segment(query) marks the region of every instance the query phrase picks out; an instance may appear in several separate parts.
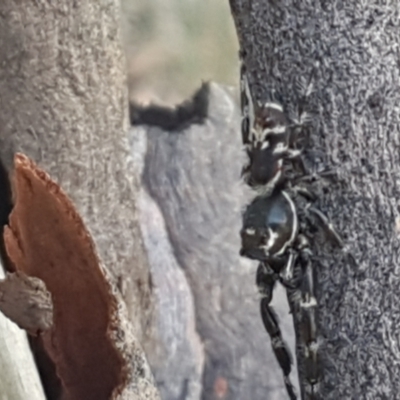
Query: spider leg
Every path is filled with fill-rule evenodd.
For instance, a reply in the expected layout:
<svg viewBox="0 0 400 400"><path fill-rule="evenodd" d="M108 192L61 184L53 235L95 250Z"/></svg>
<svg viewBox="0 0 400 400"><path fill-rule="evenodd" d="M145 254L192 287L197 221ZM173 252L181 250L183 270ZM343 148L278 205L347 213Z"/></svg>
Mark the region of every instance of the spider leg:
<svg viewBox="0 0 400 400"><path fill-rule="evenodd" d="M320 223L328 236L328 238L340 248L344 248L344 243L342 239L327 216L324 214L318 209L314 207L311 206L307 208L311 212L315 215L316 215L320 222Z"/></svg>
<svg viewBox="0 0 400 400"><path fill-rule="evenodd" d="M301 294L300 309L300 333L304 348L305 365L304 366L304 374L309 386L307 390L310 399L316 399L318 394L318 388L320 381L320 365L318 357L318 349L317 332L316 315L317 301L315 296L314 281L314 273L311 258L311 251L308 245L308 240L304 237L300 238L303 242L301 246L299 258L303 272L300 287Z"/></svg>
<svg viewBox="0 0 400 400"><path fill-rule="evenodd" d="M317 200L317 198L316 194L309 189L303 186L298 185L296 185L291 188L296 194L297 194L301 196L309 202L313 202Z"/></svg>
<svg viewBox="0 0 400 400"><path fill-rule="evenodd" d="M281 331L279 327L278 318L275 312L270 304L272 300L274 286L279 277L267 263L260 263L257 272L256 279L256 283L262 296L263 296L260 303L260 310L263 323L266 330L270 337L273 350L276 358L283 372L285 385L290 398L290 400L297 400L297 396L293 385L291 382L290 378L292 359L290 351L287 345L283 339Z"/></svg>
<svg viewBox="0 0 400 400"><path fill-rule="evenodd" d="M327 170L319 171L320 172L312 171L310 172L306 175L299 179L301 181L310 181L308 182L316 181L322 178L328 178L337 177L337 173L335 170L331 169L325 169Z"/></svg>
<svg viewBox="0 0 400 400"><path fill-rule="evenodd" d="M245 145L249 145L250 141L249 139L250 131L250 119L248 115L247 116L248 112L244 110L243 113L244 116L243 116L241 124L242 140L243 144Z"/></svg>
<svg viewBox="0 0 400 400"><path fill-rule="evenodd" d="M310 176L311 174L311 173L308 167L307 167L303 157L301 156L304 154L299 154L301 155L297 157L293 159L292 158L293 165L299 169L302 177Z"/></svg>
<svg viewBox="0 0 400 400"><path fill-rule="evenodd" d="M344 248L344 243L342 239L331 222L325 214L315 207L310 204L316 200L317 196L307 188L300 186L296 186L291 189L296 193L301 196L309 202L306 208L307 210L312 213L318 218L319 224L324 230L327 235L329 240L337 246L342 249Z"/></svg>
<svg viewBox="0 0 400 400"><path fill-rule="evenodd" d="M242 116L241 128L242 136L242 140L243 144L247 146L251 144L251 130L253 126L254 122L254 108L253 104L246 72L246 68L242 60L240 72L240 101Z"/></svg>
<svg viewBox="0 0 400 400"><path fill-rule="evenodd" d="M297 286L294 282L294 273L295 263L298 255L296 251L290 250L287 251L288 255L287 260L284 266L280 272L279 274L280 280L280 281L285 287L289 289L293 289Z"/></svg>
<svg viewBox="0 0 400 400"><path fill-rule="evenodd" d="M318 209L314 207L310 206L308 210L315 214L319 220L320 224L323 228L328 237L331 242L341 249L344 254L346 254L352 265L355 267L357 266L357 261L355 257L350 250L347 245L345 245L343 240L336 230L332 223L330 221L327 216Z"/></svg>
<svg viewBox="0 0 400 400"><path fill-rule="evenodd" d="M337 172L333 169L326 169L321 171L317 171L314 169L307 166L302 156L295 159L300 170L301 174L293 180L292 186L295 186L301 183L312 183L319 180L324 179L331 179L337 176Z"/></svg>
<svg viewBox="0 0 400 400"><path fill-rule="evenodd" d="M312 206L312 203L317 200L317 196L307 188L300 186L291 188L292 191L306 199L309 203L306 207L306 211L313 213L317 217L319 224L322 228L327 236L328 240L335 245L341 249L348 257L353 266L357 266L357 261L352 253L345 244L343 240L328 217L321 211L317 208ZM314 222L310 217L306 218L309 220L311 224L315 226Z"/></svg>
<svg viewBox="0 0 400 400"><path fill-rule="evenodd" d="M302 160L303 151L301 150L289 147L286 153L286 157L289 159L297 159L303 163L304 163L303 158Z"/></svg>

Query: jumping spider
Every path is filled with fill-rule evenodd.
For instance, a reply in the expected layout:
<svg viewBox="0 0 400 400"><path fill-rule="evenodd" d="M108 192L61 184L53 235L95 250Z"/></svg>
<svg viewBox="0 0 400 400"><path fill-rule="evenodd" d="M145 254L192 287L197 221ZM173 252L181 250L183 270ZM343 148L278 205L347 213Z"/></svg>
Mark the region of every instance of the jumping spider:
<svg viewBox="0 0 400 400"><path fill-rule="evenodd" d="M258 193L244 211L241 233L241 255L260 262L256 276L256 283L262 296L260 307L262 320L271 340L273 350L283 372L286 388L291 400L298 398L290 379L292 361L289 349L283 339L276 314L270 304L272 300L274 286L277 280L290 292L296 291L299 296L293 296L293 306L300 322L300 334L301 346L304 350L304 375L307 382L309 398L313 399L317 398L320 379L320 366L318 358L318 342L316 322L316 309L317 305L314 286L314 270L311 258L312 254L307 233L305 228L316 221L321 224L337 246L343 247L342 240L326 216L312 205L316 197L309 188L301 186L299 182L304 182L309 174L302 158L302 153L296 148L289 122L281 104L277 101L269 101L262 104L253 102L248 83L244 64L241 65L241 82L242 138L248 157L248 163L243 169L242 174L246 183Z"/></svg>

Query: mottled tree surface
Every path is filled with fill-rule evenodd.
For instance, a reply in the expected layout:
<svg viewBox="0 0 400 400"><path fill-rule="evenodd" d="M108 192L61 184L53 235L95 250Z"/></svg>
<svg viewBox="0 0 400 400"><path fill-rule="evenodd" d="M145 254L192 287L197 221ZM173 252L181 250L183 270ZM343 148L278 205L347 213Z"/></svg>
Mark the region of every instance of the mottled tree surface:
<svg viewBox="0 0 400 400"><path fill-rule="evenodd" d="M0 57L2 65L0 71L0 159L10 171L14 154L19 151L30 157L58 183L72 200L91 235L102 262L110 272L114 283L118 283L126 303L135 335L135 357L142 358L141 344L148 345L151 339L152 298L147 260L143 245L136 209L137 175L133 167L127 135L128 125L128 105L124 58L121 49L119 3L109 0L40 2L6 1L0 3ZM9 202L4 201L4 190L0 188L1 211L9 211Z"/></svg>
<svg viewBox="0 0 400 400"><path fill-rule="evenodd" d="M314 244L318 290L320 339L321 343L322 365L325 372L321 390L323 399L397 399L400 388L400 382L397 376L400 353L399 328L400 324L399 299L400 294L399 247L399 208L398 204L400 172L399 133L400 120L399 59L399 20L400 3L396 1L336 1L290 0L286 1L242 0L230 0L241 47L244 52L252 91L261 101L265 94L275 89L293 116L299 103L301 80L313 82L313 92L307 100L313 119L309 130L311 138L308 149L322 153L323 166L334 169L338 175L325 190L321 190L318 206L329 215L344 237L357 262L355 266L350 263L348 257L328 247L319 239Z"/></svg>
<svg viewBox="0 0 400 400"><path fill-rule="evenodd" d="M0 4L0 58L2 62L0 73L0 157L10 169L14 153L20 151L27 155L56 180L72 199L90 232L103 262L119 282L123 282L123 293L139 339L145 339L148 335L149 321L151 317L151 300L146 257L143 252L141 235L138 228L135 200L137 176L133 168L126 134L128 127L128 105L124 58L121 50L119 8L116 2L106 0L98 1L78 1L42 2L30 3L7 1Z"/></svg>
<svg viewBox="0 0 400 400"><path fill-rule="evenodd" d="M255 284L256 263L239 257L241 213L250 196L240 177L241 168L245 159L240 136L240 113L236 100L238 94L212 83L209 91L202 91L208 103L208 113L206 118L188 127L183 119L183 130L177 123L175 131L167 131L157 126L135 127L131 132L132 147L136 161L143 170L143 190L139 198L141 224L149 257L158 306L157 319L158 349L152 349L148 354L163 400L227 399L278 400L286 398L282 374L272 352L269 338L263 327L259 313L259 298ZM274 300L286 336L294 347L293 325L283 289L278 290ZM198 110L202 113L204 103L200 101ZM154 123L160 126L158 117Z"/></svg>

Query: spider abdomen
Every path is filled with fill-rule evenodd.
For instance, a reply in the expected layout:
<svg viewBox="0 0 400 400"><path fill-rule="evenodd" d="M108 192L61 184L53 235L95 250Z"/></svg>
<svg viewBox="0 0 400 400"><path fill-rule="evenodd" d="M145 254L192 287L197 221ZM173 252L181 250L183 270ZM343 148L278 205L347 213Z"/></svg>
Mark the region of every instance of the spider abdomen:
<svg viewBox="0 0 400 400"><path fill-rule="evenodd" d="M243 216L243 227L241 231L242 246L240 254L249 258L262 261L267 260L271 257L281 255L293 242L296 236L298 228L298 222L297 215L294 203L285 191L281 191L268 196L259 196L254 199L246 209Z"/></svg>

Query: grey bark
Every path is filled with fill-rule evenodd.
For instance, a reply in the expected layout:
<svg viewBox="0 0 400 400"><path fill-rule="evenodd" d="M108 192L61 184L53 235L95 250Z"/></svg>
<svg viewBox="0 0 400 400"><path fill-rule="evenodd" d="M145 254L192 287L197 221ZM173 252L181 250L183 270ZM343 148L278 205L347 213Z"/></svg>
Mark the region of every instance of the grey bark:
<svg viewBox="0 0 400 400"><path fill-rule="evenodd" d="M72 199L83 218L94 239L103 262L116 278L123 283L125 298L139 338L143 336L142 328L148 324L151 309L145 256L143 252L142 241L138 227L135 200L137 180L130 156L127 137L128 119L127 89L125 79L125 62L121 52L118 4L112 1L88 1L78 3L60 2L52 4L45 2L29 3L6 1L0 5L0 56L2 63L0 74L0 92L2 108L0 115L0 157L10 168L13 154L18 150L32 158L56 180Z"/></svg>
<svg viewBox="0 0 400 400"><path fill-rule="evenodd" d="M0 57L1 61L0 80L0 158L10 171L14 152L20 151L29 156L54 178L72 199L92 236L102 260L121 289L137 339L145 346L151 342L152 297L150 288L148 265L139 228L136 206L136 196L138 181L131 157L127 134L128 124L128 108L124 58L121 51L119 11L118 2L106 0L96 1L85 0L77 2L62 1L54 2L39 1L35 2L5 1L0 4Z"/></svg>
<svg viewBox="0 0 400 400"><path fill-rule="evenodd" d="M131 130L131 140L134 158L143 170L143 186L139 203L141 225L149 255L157 302L156 313L158 347L147 353L163 400L264 399L280 400L285 398L283 379L259 315L259 300L254 282L257 263L239 257L241 214L242 208L249 200L249 193L240 178L240 171L245 158L242 149L240 131L240 113L237 102L237 92L211 83L209 93L205 93L208 109L205 119L179 130L177 123L174 130L168 132L157 126L136 127ZM283 290L275 295L275 305L283 327L294 352L294 339L293 324ZM190 104L192 122L197 109ZM199 102L199 114L204 113L203 102ZM155 116L153 112L154 124L160 125L160 119ZM175 122L179 119L173 111L171 117ZM163 112L163 122L167 120L167 113ZM168 128L172 124L164 123Z"/></svg>
<svg viewBox="0 0 400 400"><path fill-rule="evenodd" d="M381 2L375 1L336 1L290 0L284 1L230 0L241 47L246 53L245 57L252 93L260 100L274 90L280 95L288 111L296 109L299 102L299 81L313 80L313 92L308 100L312 114L310 149L323 155L323 166L334 169L338 176L323 192L320 183L315 185L322 195L316 204L332 218L334 224L342 234L349 249L356 259L356 265L352 265L346 255L331 248L318 236L313 246L317 278L321 361L324 376L321 389L323 399L398 399L400 386L397 375L400 352L399 271L399 143L399 63L398 40L400 4L396 1Z"/></svg>

